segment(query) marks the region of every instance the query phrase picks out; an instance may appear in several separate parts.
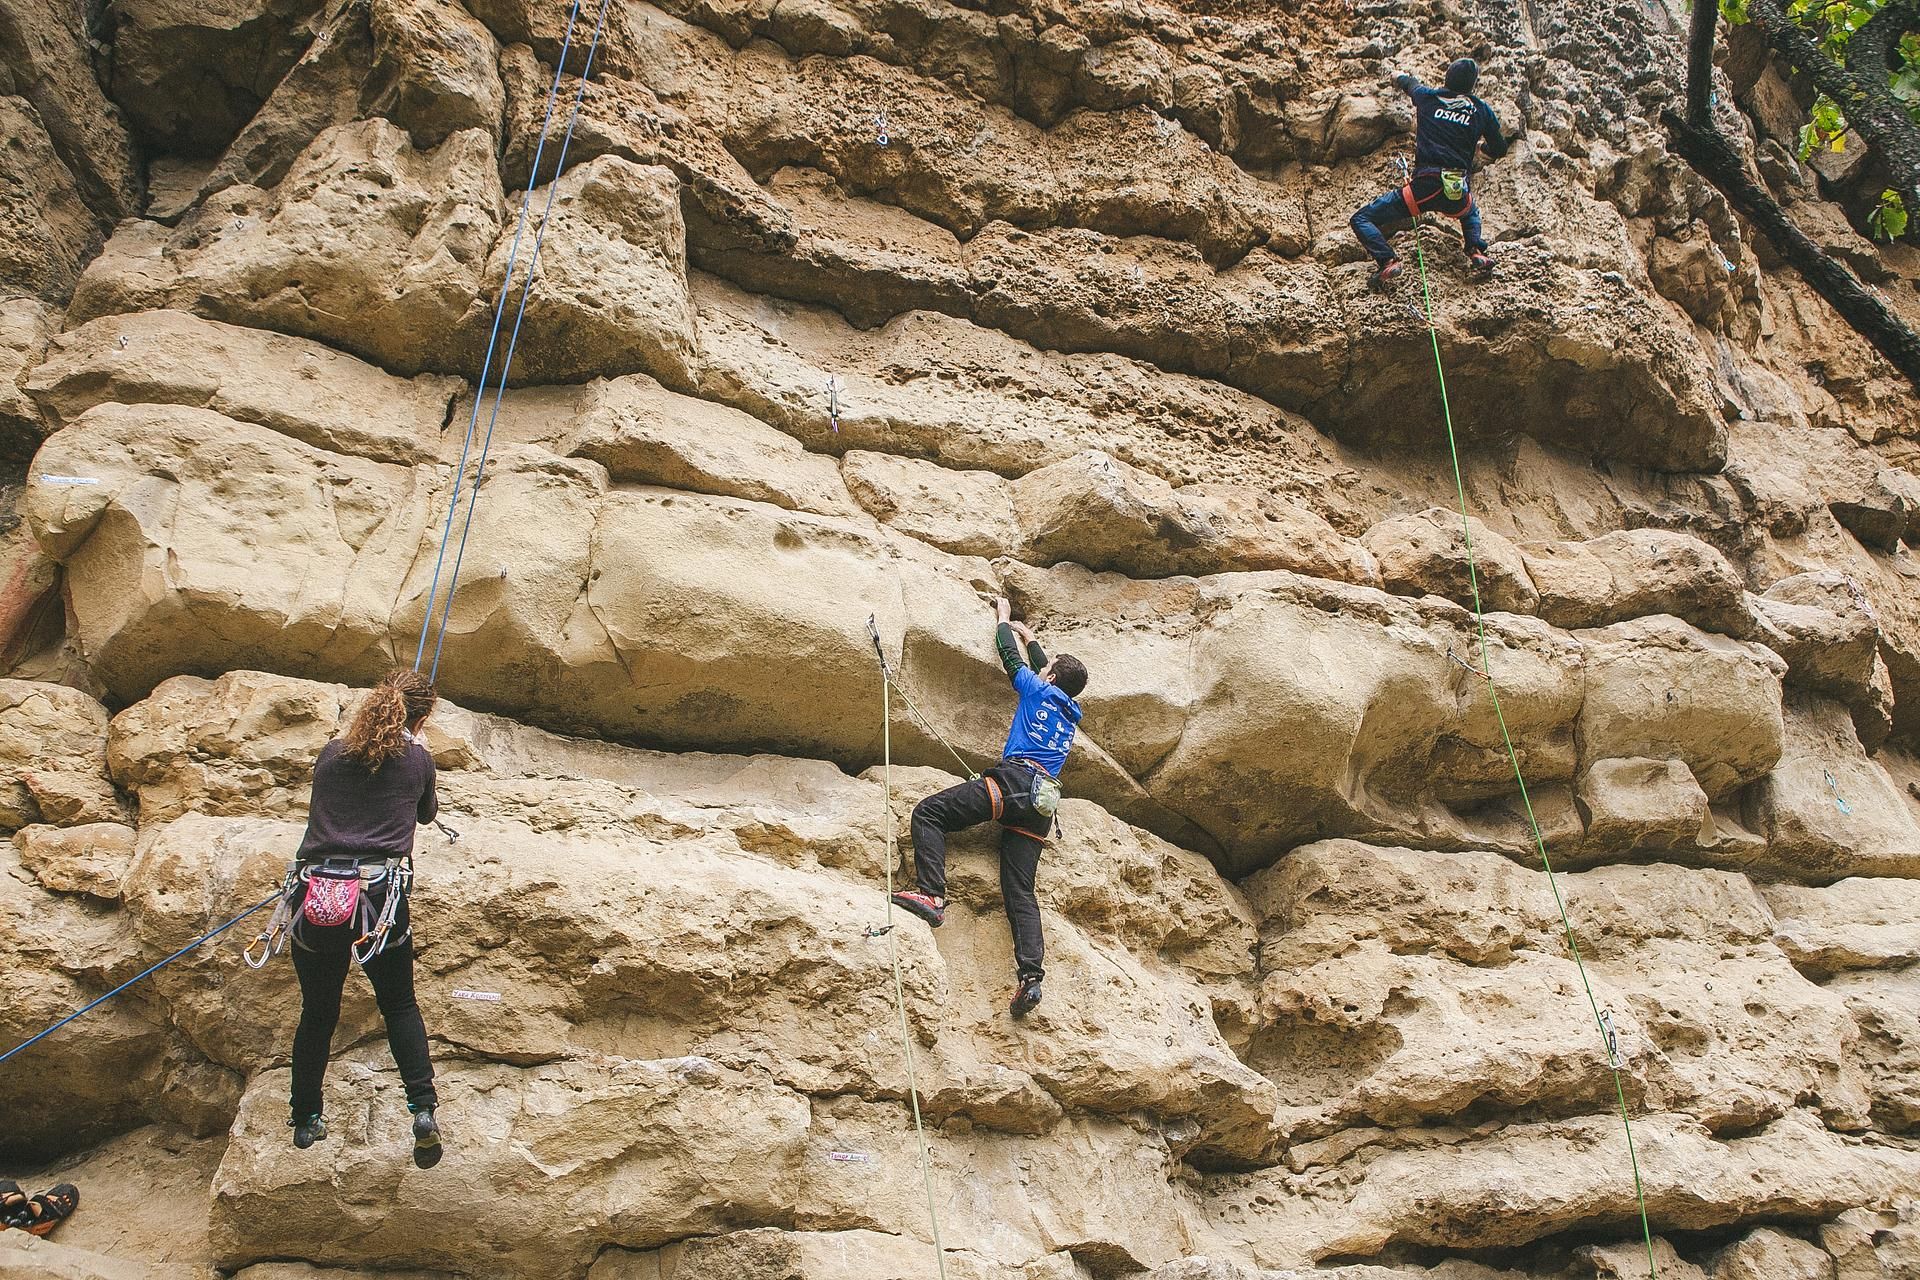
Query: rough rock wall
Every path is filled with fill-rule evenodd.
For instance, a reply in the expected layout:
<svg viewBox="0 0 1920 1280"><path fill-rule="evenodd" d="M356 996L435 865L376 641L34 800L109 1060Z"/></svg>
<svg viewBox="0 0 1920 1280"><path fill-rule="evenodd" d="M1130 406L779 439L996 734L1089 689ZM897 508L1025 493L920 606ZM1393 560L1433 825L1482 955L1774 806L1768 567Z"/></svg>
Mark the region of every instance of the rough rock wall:
<svg viewBox="0 0 1920 1280"><path fill-rule="evenodd" d="M453 1154L431 1173L406 1167L399 1085L357 979L328 1088L335 1138L296 1153L283 1127L292 979L204 948L0 1069L4 1163L74 1172L90 1199L56 1244L0 1248L0 1276L584 1276L597 1280L919 1280L934 1264L883 939L886 807L869 613L929 719L976 757L997 749L1007 707L981 598L1003 592L1094 672L1060 837L1042 863L1049 996L1026 1025L1003 1015L1010 956L989 843L961 841L945 929L896 929L950 1275L975 1280L1234 1280L1317 1267L1357 1280L1644 1275L1633 1177L1593 1007L1611 1015L1660 1273L1695 1280L1920 1276L1920 599L1906 537L1920 534L1913 395L1665 151L1649 119L1677 88L1676 6L1563 0L1218 5L616 0L564 169L533 154L567 8L512 0L115 0L101 8L0 0L6 215L0 222L0 450L31 465L9 497L0 680L0 1042L20 1040L267 893L301 824L311 759L366 682L412 652L524 192L554 208L454 603L432 743L459 843L422 845L421 978ZM1588 1005L1478 676L1468 575L1423 322L1404 300L1372 294L1345 216L1391 177L1407 114L1382 83L1389 65L1431 73L1461 48L1484 55L1487 96L1528 141L1481 182L1499 273L1471 285L1444 230L1427 232L1495 677L1594 989ZM1920 320L1912 253L1859 241L1781 146L1779 71L1747 56L1727 68L1762 170L1803 220ZM942 748L908 719L893 725L898 807L951 780Z"/></svg>

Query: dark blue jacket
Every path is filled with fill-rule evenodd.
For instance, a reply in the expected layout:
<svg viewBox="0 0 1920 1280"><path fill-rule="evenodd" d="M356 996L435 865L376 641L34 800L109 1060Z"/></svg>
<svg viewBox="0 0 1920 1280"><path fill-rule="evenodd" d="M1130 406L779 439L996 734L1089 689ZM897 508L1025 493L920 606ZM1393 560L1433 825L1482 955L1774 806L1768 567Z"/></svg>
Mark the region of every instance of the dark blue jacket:
<svg viewBox="0 0 1920 1280"><path fill-rule="evenodd" d="M1483 143L1488 158L1498 159L1506 154L1509 144L1491 107L1471 93L1457 94L1429 87L1410 75L1396 76L1394 84L1412 97L1416 118L1415 169L1425 171L1448 170L1472 171L1478 146Z"/></svg>

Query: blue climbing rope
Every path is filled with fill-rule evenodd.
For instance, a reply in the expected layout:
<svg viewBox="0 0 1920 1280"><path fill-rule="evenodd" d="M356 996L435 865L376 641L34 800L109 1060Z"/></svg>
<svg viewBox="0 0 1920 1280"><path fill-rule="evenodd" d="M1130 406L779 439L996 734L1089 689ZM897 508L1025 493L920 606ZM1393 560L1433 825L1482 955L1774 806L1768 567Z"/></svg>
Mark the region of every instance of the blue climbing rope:
<svg viewBox="0 0 1920 1280"><path fill-rule="evenodd" d="M469 494L466 515L436 639L429 679L430 683L436 676L454 595L500 408L549 220L570 145L612 0L602 1L546 199L497 384L481 452ZM539 175L538 156L529 179L528 198ZM475 400L475 421L478 414L479 400L485 393L484 377ZM505 287L511 287L511 266ZM453 513L449 507L449 530ZM446 546L443 535L442 555Z"/></svg>
<svg viewBox="0 0 1920 1280"><path fill-rule="evenodd" d="M0 1055L0 1063L5 1061L116 996L143 979L225 932L241 921L278 900L281 891L277 888L275 892L221 925L200 937L108 992Z"/></svg>
<svg viewBox="0 0 1920 1280"><path fill-rule="evenodd" d="M526 225L541 158L548 135L567 56L581 1L573 0L552 83L547 96L545 113L534 156L533 165L506 266L506 271L498 298L473 409L465 436L437 556L413 667L418 672L425 653L426 641L438 599L439 584L455 512L458 507L467 462L478 423L480 403L488 380L511 285L518 251ZM452 589L449 585L448 604L450 608Z"/></svg>

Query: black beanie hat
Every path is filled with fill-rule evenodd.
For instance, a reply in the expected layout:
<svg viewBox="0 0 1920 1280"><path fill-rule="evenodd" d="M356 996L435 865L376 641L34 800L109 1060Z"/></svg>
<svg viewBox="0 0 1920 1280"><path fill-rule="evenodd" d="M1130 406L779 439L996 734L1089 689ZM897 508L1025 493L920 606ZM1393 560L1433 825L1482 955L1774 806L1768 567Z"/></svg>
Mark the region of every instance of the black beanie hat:
<svg viewBox="0 0 1920 1280"><path fill-rule="evenodd" d="M1481 71L1475 59L1463 57L1452 62L1448 67L1445 78L1445 87L1448 91L1456 93L1471 93L1476 85Z"/></svg>

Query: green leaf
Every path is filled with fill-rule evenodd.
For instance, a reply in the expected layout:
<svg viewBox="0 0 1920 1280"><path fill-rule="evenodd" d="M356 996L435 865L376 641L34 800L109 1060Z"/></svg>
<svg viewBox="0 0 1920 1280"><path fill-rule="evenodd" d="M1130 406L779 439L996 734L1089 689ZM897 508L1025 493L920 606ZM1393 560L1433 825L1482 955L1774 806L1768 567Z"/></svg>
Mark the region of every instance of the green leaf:
<svg viewBox="0 0 1920 1280"><path fill-rule="evenodd" d="M1876 239L1891 241L1904 235L1909 224L1909 213L1899 192L1888 188L1882 193L1879 203L1869 216L1869 226Z"/></svg>

